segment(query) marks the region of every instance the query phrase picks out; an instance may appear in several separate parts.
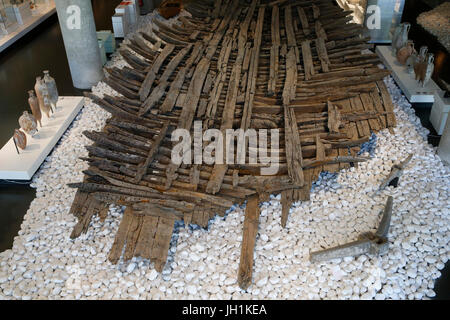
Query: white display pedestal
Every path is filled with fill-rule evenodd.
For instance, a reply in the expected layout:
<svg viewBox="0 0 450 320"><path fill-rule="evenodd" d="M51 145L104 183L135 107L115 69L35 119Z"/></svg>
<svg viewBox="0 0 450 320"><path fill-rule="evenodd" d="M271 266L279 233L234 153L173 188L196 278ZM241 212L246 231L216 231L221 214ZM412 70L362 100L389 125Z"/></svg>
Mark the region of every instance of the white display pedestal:
<svg viewBox="0 0 450 320"><path fill-rule="evenodd" d="M32 16L31 16L23 20L23 25L14 24L14 30L7 30L8 34L0 38L0 52L1 52L10 46L16 41L32 30L41 23L56 12L54 1L50 1L48 6L40 6L36 12L32 12Z"/></svg>
<svg viewBox="0 0 450 320"><path fill-rule="evenodd" d="M392 76L403 92L403 93L411 103L434 103L434 93L437 92L442 91L431 78L425 87L423 87L415 80L414 75L407 72L407 68L398 62L392 53L391 46L377 46L376 51L385 66L392 72Z"/></svg>
<svg viewBox="0 0 450 320"><path fill-rule="evenodd" d="M50 120L43 114L42 121L43 128L39 128L39 132L33 137L27 134L27 147L23 150L19 149L20 154L17 153L12 137L0 151L0 179L15 180L31 180L34 174L54 147L84 105L84 97L65 97L60 97L57 106L55 113L51 115Z"/></svg>
<svg viewBox="0 0 450 320"><path fill-rule="evenodd" d="M443 134L446 123L450 109L450 98L444 98L445 91L435 92L435 101L432 107L430 115L430 121L438 134L439 135Z"/></svg>

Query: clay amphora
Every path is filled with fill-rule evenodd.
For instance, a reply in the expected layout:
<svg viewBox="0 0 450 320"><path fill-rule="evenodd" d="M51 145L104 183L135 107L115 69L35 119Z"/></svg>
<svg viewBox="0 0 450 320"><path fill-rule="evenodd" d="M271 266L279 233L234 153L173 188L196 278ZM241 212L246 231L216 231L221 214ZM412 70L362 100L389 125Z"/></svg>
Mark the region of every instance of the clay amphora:
<svg viewBox="0 0 450 320"><path fill-rule="evenodd" d="M425 61L421 61L417 63L414 65L415 79L419 81L420 85L421 84L423 88L430 79L434 69L434 55L431 53L429 53Z"/></svg>
<svg viewBox="0 0 450 320"><path fill-rule="evenodd" d="M427 57L425 72L424 78L422 82L422 87L426 86L426 85L431 78L432 75L434 70L434 54L430 53L429 53Z"/></svg>
<svg viewBox="0 0 450 320"><path fill-rule="evenodd" d="M50 117L51 106L50 102L48 98L48 91L46 86L41 77L37 77L36 80L35 90L36 94L39 104L39 106L42 112L46 114L49 119Z"/></svg>
<svg viewBox="0 0 450 320"><path fill-rule="evenodd" d="M43 80L47 88L48 93L50 102L54 111L56 108L57 103L59 96L58 91L55 80L49 75L49 72L50 71L46 70L42 72L44 72L44 76Z"/></svg>
<svg viewBox="0 0 450 320"><path fill-rule="evenodd" d="M428 50L427 46L422 46L419 51L419 54L416 53L418 52L415 52L407 59L406 64L409 73L412 74L414 73L414 66L415 64L425 60Z"/></svg>
<svg viewBox="0 0 450 320"><path fill-rule="evenodd" d="M394 52L394 54L397 54L398 49L399 50L407 44L408 38L408 34L411 25L408 23L403 23L402 26L402 28L400 32L395 39L395 41L393 41L392 45Z"/></svg>
<svg viewBox="0 0 450 320"><path fill-rule="evenodd" d="M414 45L413 41L409 40L408 40L407 44L397 52L397 60L401 63L399 64L405 65L408 58L415 52Z"/></svg>
<svg viewBox="0 0 450 320"><path fill-rule="evenodd" d="M37 133L38 129L37 128L37 123L34 117L26 111L24 111L22 116L19 119L19 124L22 130L32 136Z"/></svg>
<svg viewBox="0 0 450 320"><path fill-rule="evenodd" d="M26 136L23 132L18 129L15 129L13 137L13 140L16 147L17 153L19 153L18 147L19 148L23 150L26 148L27 141Z"/></svg>
<svg viewBox="0 0 450 320"><path fill-rule="evenodd" d="M42 114L40 109L38 100L34 93L34 90L30 90L29 92L28 90L29 96L28 102L30 107L30 108L34 117L41 127L42 128L41 120L42 118Z"/></svg>

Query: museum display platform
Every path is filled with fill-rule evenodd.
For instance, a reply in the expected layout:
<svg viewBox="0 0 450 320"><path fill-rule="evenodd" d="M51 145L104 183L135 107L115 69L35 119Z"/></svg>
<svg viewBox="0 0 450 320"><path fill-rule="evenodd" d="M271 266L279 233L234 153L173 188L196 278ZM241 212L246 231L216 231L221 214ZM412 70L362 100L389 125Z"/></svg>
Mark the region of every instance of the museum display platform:
<svg viewBox="0 0 450 320"><path fill-rule="evenodd" d="M55 3L52 1L47 5L43 6L37 10L37 12L23 21L25 24L20 25L12 32L0 38L0 53L6 49L14 43L36 27L44 21L51 16L56 13Z"/></svg>
<svg viewBox="0 0 450 320"><path fill-rule="evenodd" d="M39 128L39 132L33 137L27 135L27 146L24 151L19 149L20 154L17 153L12 137L0 151L0 179L11 180L30 180L34 174L57 143L74 119L84 105L84 97L74 97L66 96L60 97L54 114L48 119L44 116L42 120L43 127Z"/></svg>
<svg viewBox="0 0 450 320"><path fill-rule="evenodd" d="M376 51L383 63L392 73L393 78L402 90L410 103L434 103L434 92L440 92L441 90L431 78L425 87L423 87L414 79L414 74L408 74L406 67L400 64L392 53L391 46L377 46Z"/></svg>

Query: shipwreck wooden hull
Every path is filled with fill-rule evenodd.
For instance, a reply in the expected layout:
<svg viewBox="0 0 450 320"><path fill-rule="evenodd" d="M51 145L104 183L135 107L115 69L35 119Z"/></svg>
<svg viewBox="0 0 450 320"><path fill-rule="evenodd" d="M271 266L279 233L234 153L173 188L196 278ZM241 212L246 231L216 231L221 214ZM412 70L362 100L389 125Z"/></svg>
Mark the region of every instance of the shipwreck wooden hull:
<svg viewBox="0 0 450 320"><path fill-rule="evenodd" d="M78 189L71 210L79 220L72 233L73 238L86 231L93 216L98 213L104 220L110 203L127 205L109 256L111 262L118 263L124 247L123 261L139 256L153 261L157 270L161 272L166 261L175 221L182 220L186 224L196 224L205 227L215 214L223 215L230 206L248 201L244 226L243 244L238 278L242 289L250 286L253 258L253 252L259 217L258 202L266 200L270 194L281 194L283 227L287 224L289 208L294 201L308 201L312 183L322 171L336 172L366 159L357 156L360 145L368 140L372 132L396 126L392 102L382 79L389 73L377 67L379 60L375 54L362 54L362 50L370 48L359 25L347 24L349 12L344 12L330 0L304 1L260 1L217 0L195 2L185 6L193 17L180 17L181 25L170 25L163 21L155 21L154 34L138 33L119 51L130 67L107 69L106 83L118 92L117 96L97 97L89 93L85 94L112 115L101 132L85 132L86 136L95 143L88 147L90 166L83 182L71 184ZM214 164L176 165L171 160L171 133L178 128L193 131L194 121L201 121L204 129L280 129L279 168L276 176L260 176L260 165L240 165Z"/></svg>

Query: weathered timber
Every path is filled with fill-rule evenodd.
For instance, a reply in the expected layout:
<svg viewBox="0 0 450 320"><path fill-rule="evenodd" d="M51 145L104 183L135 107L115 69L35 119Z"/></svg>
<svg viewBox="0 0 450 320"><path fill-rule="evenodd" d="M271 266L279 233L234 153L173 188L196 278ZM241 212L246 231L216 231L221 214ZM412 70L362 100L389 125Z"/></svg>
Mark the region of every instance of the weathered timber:
<svg viewBox="0 0 450 320"><path fill-rule="evenodd" d="M259 221L260 211L258 207L258 198L259 197L255 196L248 199L245 213L245 217L243 229L243 237L241 249L241 254L238 275L238 281L240 288L245 290L251 285L253 269L253 261L254 249L258 227Z"/></svg>
<svg viewBox="0 0 450 320"><path fill-rule="evenodd" d="M82 158L89 166L82 181L68 185L77 190L70 212L78 219L71 236L76 237L87 231L94 215L98 214L102 222L106 218L110 204L126 206L109 258L115 264L123 257L124 262L137 255L150 260L158 271L162 271L166 262L175 221L207 227L210 220L216 214L223 216L232 205L241 205L248 200L244 223L243 242L238 278L241 288L247 288L251 283L254 246L257 232L259 212L258 203L269 199L269 194L281 194L281 226L286 227L292 202L308 201L312 183L324 169L333 172L369 159L357 155L361 144L368 141L371 133L395 125L393 104L382 78L390 73L377 67L381 60L374 54L362 54L362 50L373 47L361 33L361 27L350 24L349 12L342 11L329 0L265 1L213 0L200 0L185 5L192 16L179 17L179 25L160 20L154 22L150 32L135 33L118 51L129 66L106 68L106 81L119 95L105 95L101 98L91 93L84 94L111 115L102 131L83 132L95 144L87 147L90 155ZM174 143L170 135L177 129L185 129L196 141L190 147L197 155L211 149L211 142L202 140L208 129L217 129L223 133L228 130L267 129L267 149L261 145L245 147L244 164L220 163L206 164L193 157L195 161L176 164L171 160ZM378 238L384 244L389 217L385 215L380 224L379 235L364 235L365 244ZM271 176L265 175L270 166L276 164ZM233 159L237 158L237 149L234 145ZM256 154L257 163L250 162Z"/></svg>

